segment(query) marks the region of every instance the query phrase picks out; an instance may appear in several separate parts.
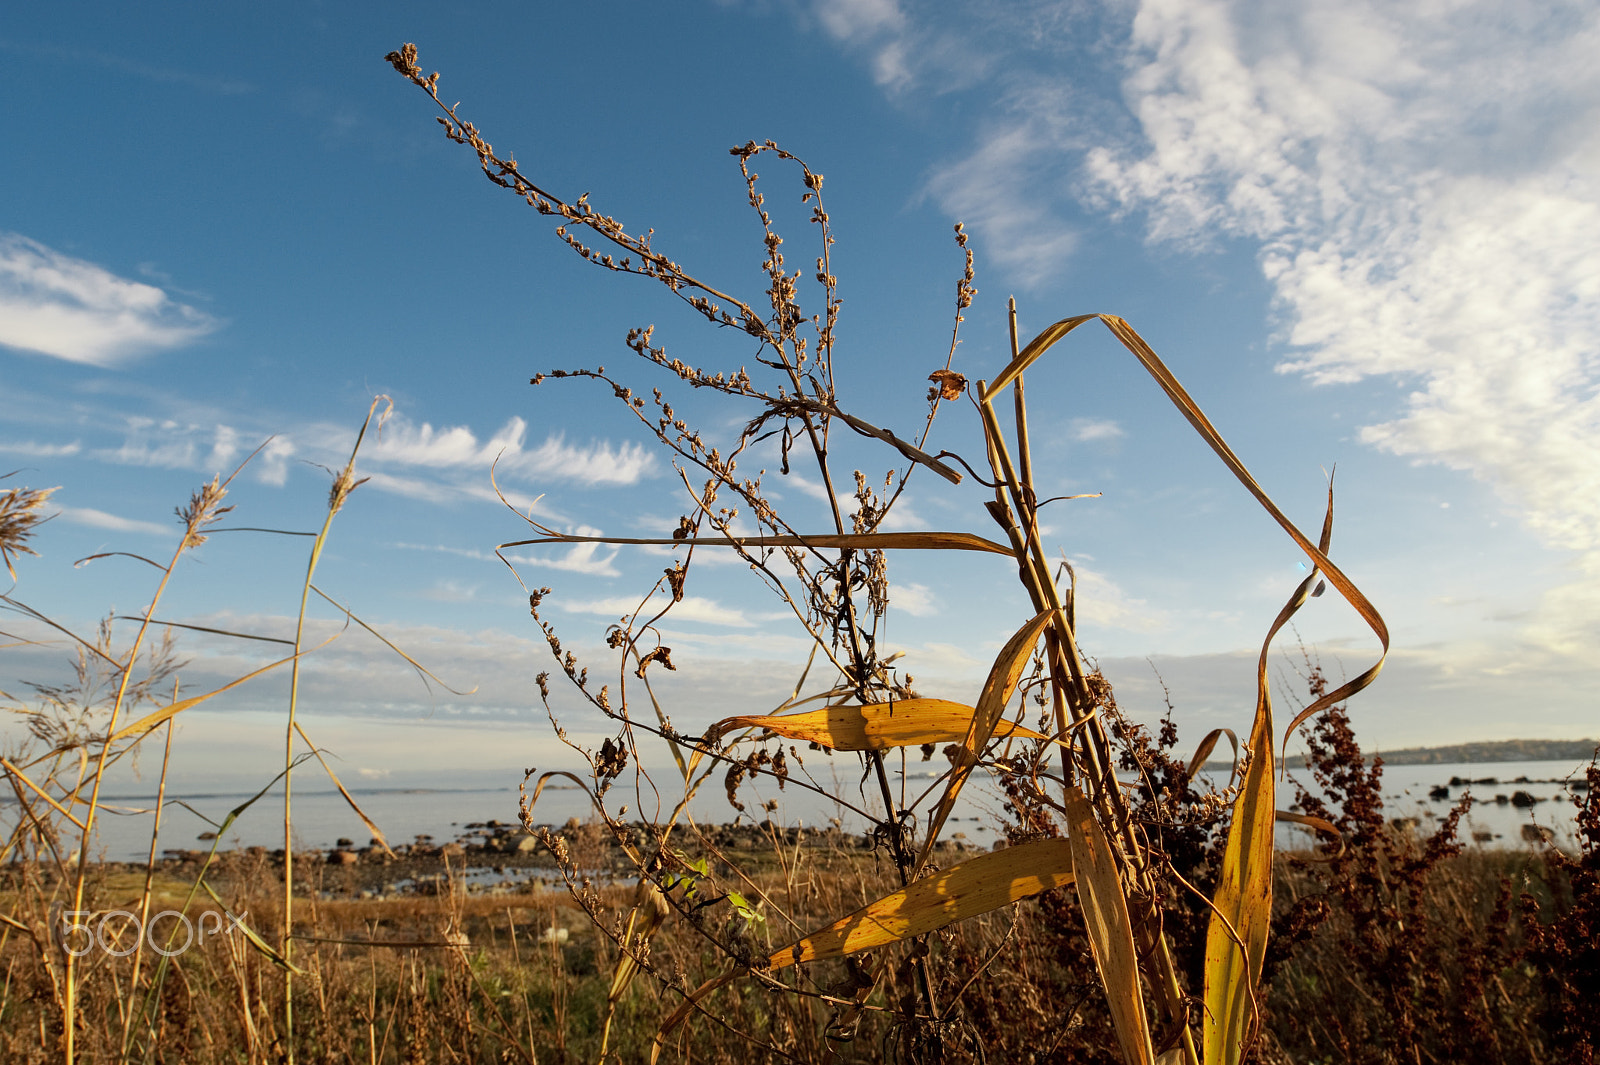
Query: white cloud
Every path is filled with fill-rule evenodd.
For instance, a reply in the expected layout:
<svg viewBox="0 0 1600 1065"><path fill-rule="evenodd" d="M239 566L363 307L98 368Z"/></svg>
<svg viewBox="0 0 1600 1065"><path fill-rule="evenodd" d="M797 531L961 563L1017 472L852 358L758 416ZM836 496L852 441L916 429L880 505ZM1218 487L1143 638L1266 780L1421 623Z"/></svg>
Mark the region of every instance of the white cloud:
<svg viewBox="0 0 1600 1065"><path fill-rule="evenodd" d="M1066 112L1065 101L1048 105L1033 99L996 121L968 157L939 167L928 180L927 189L949 215L961 219L981 241L985 256L1025 286L1036 287L1057 273L1076 247L1079 238L1052 205L1050 196L1037 193L1041 169L1054 165L1055 157L1069 146L1060 119Z"/></svg>
<svg viewBox="0 0 1600 1065"><path fill-rule="evenodd" d="M0 442L0 453L24 455L30 457L65 457L78 454L82 449L81 443L76 441L63 445L44 444L30 441L21 442Z"/></svg>
<svg viewBox="0 0 1600 1065"><path fill-rule="evenodd" d="M1199 244L1221 237L1254 240L1285 320L1284 337L1293 353L1280 368L1326 384L1389 374L1413 384L1405 415L1361 430L1364 443L1466 471L1493 486L1547 544L1581 553L1571 584L1547 600L1540 640L1569 639L1600 624L1600 151L1600 11L1584 5L1315 3L1263 7L1215 0L1145 0L1133 24L1134 50L1124 92L1148 142L1142 150L1090 152L1087 166L1106 202L1148 214L1152 238Z"/></svg>
<svg viewBox="0 0 1600 1065"><path fill-rule="evenodd" d="M1281 317L1282 369L1324 384L1388 376L1412 390L1403 414L1360 430L1365 444L1464 471L1491 485L1546 544L1578 552L1569 584L1547 598L1538 640L1600 637L1600 63L1600 8L1561 0L1511 5L1490 0L1320 0L1274 5L1244 0L1148 0L1096 6L1064 1L904 10L891 19L855 7L851 22L821 7L823 25L876 70L890 49L903 58L905 77L928 93L981 82L985 95L972 148L931 175L927 189L945 209L971 223L985 257L1029 285L1058 272L1073 248L1073 229L1057 205L1070 196L1093 209L1142 215L1152 240L1191 250L1240 241L1256 247ZM920 46L939 33L962 39L963 57ZM1121 80L1120 102L1101 91L1095 80L1106 72ZM907 81L885 85L904 100Z"/></svg>
<svg viewBox="0 0 1600 1065"><path fill-rule="evenodd" d="M466 585L453 580L441 579L420 593L422 598L438 602L468 602L476 599L478 590L481 586L477 584Z"/></svg>
<svg viewBox="0 0 1600 1065"><path fill-rule="evenodd" d="M516 566L546 568L595 576L615 577L621 575L612 563L617 556L619 549L595 543L578 543L570 546L562 555L555 557L512 551L503 552L504 558ZM500 558L492 551L446 546L397 542L387 546L399 549L433 551L501 565ZM598 530L580 526L574 531L575 535L600 535ZM602 548L609 552L601 556Z"/></svg>
<svg viewBox="0 0 1600 1065"><path fill-rule="evenodd" d="M970 25L956 26L952 17L912 17L921 13L917 4L909 14L896 0L814 0L811 9L827 35L864 57L876 83L895 95L906 96L913 87L939 93L965 88L981 77L995 60L993 50L978 46ZM1013 21L1002 16L981 21Z"/></svg>
<svg viewBox="0 0 1600 1065"><path fill-rule="evenodd" d="M567 481L608 487L633 485L653 473L656 458L640 444L595 441L583 446L568 444L560 434L549 435L538 447L526 448L526 424L516 417L484 441L466 427L436 429L427 422L416 424L397 414L377 433L367 435L357 460L358 475L369 478L370 488L438 504L457 504L467 499L499 505L503 500L521 513L559 520L559 515L533 495L515 487L518 481ZM330 468L343 467L355 439L350 427L317 421L292 424L273 435L262 428L259 412L185 410L169 416L123 415L97 410L96 423L104 427L93 444L48 445L29 442L0 442L0 451L44 457L82 453L96 460L113 464L227 473L259 444L263 445L245 475L267 485L286 485L294 457ZM490 481L490 469L498 455L498 495Z"/></svg>
<svg viewBox="0 0 1600 1065"><path fill-rule="evenodd" d="M949 681L953 678L976 678L980 681L992 664L973 654L977 647L963 647L941 642L929 642L918 648L895 648L905 652L903 668L919 678L931 675L941 680Z"/></svg>
<svg viewBox="0 0 1600 1065"><path fill-rule="evenodd" d="M1114 440L1122 437L1126 434L1117 421L1107 419L1073 418L1069 424L1069 433L1075 441L1088 442Z"/></svg>
<svg viewBox="0 0 1600 1065"><path fill-rule="evenodd" d="M231 466L240 452L239 435L231 426L217 425L211 450L204 463L206 468L220 469Z"/></svg>
<svg viewBox="0 0 1600 1065"><path fill-rule="evenodd" d="M174 536L178 528L176 524L165 525L139 520L125 518L92 508L62 507L58 516L65 522L120 532L131 532L162 536Z"/></svg>
<svg viewBox="0 0 1600 1065"><path fill-rule="evenodd" d="M769 482L770 486L780 490L786 488L793 488L810 497L825 502L829 499L826 488L820 483L813 481L802 475L791 471L787 474L780 474Z"/></svg>
<svg viewBox="0 0 1600 1065"><path fill-rule="evenodd" d="M694 622L740 628L752 627L754 623L743 611L725 606L709 598L686 596L674 606L664 622ZM639 608L639 597L618 596L598 600L582 601L558 600L557 605L563 610L574 613L598 614L616 618L632 614ZM645 605L643 617L653 616L667 605L666 598L658 598Z"/></svg>
<svg viewBox="0 0 1600 1065"><path fill-rule="evenodd" d="M1080 626L1110 628L1133 632L1154 632L1169 628L1171 617L1167 611L1150 606L1146 600L1129 596L1117 583L1098 571L1085 566L1081 558L1075 560L1074 569L1075 607Z"/></svg>
<svg viewBox="0 0 1600 1065"><path fill-rule="evenodd" d="M930 523L916 511L909 495L902 495L880 524L879 531L885 532L898 531L921 531L931 529Z"/></svg>
<svg viewBox="0 0 1600 1065"><path fill-rule="evenodd" d="M501 485L498 495L489 483L470 478L444 479L400 476L369 468L358 462L358 471L371 488L437 505L451 505L463 499L474 500L501 506L508 504L521 515L537 515L546 520L554 519L559 516L543 503L542 497L529 496Z"/></svg>
<svg viewBox="0 0 1600 1065"><path fill-rule="evenodd" d="M399 415L392 417L376 441L363 451L367 461L439 469L466 469L486 474L492 463L499 476L515 476L530 480L560 479L595 485L618 486L635 484L652 472L655 464L654 456L637 442L614 445L605 440L582 447L567 444L562 434L553 434L536 448L526 448L527 426L523 419L514 416L497 432L482 443L470 428L464 426L436 429L428 422L418 425Z"/></svg>
<svg viewBox="0 0 1600 1065"><path fill-rule="evenodd" d="M554 557L506 552L504 557L515 565L541 567L596 576L616 577L622 574L613 564L619 549L595 543L572 544L561 557ZM601 550L609 552L602 556Z"/></svg>
<svg viewBox="0 0 1600 1065"><path fill-rule="evenodd" d="M118 277L97 264L68 256L19 234L0 232L0 344L90 365L112 366L138 353L179 346L214 331L221 323L190 305L175 302L159 287Z"/></svg>
<svg viewBox="0 0 1600 1065"><path fill-rule="evenodd" d="M214 472L228 469L239 455L239 433L232 427L224 424L202 425L167 419L159 420L141 416L127 417L124 439L118 447L94 449L91 457L117 464L177 469L201 469Z"/></svg>
<svg viewBox="0 0 1600 1065"><path fill-rule="evenodd" d="M288 474L288 460L295 450L293 442L283 437L273 437L265 445L254 461L256 477L264 484L280 487L286 483Z"/></svg>
<svg viewBox="0 0 1600 1065"><path fill-rule="evenodd" d="M1073 191L1060 181L1063 154L1086 145L1087 115L1095 106L1061 72L1084 68L1081 42L1097 37L1092 24L1098 7L1073 0L941 5L937 13L924 4L902 8L887 0L817 0L812 9L825 31L864 60L876 83L910 106L925 106L928 98L980 87L983 104L975 110L982 132L978 145L963 157L935 168L922 190L978 238L984 262L1002 268L1014 282L1032 290L1056 275L1078 245L1079 235L1063 216ZM1033 76L1036 69L1049 70L1049 76Z"/></svg>
<svg viewBox="0 0 1600 1065"><path fill-rule="evenodd" d="M746 684L758 676L761 683L783 691L773 705L787 697L803 669L804 663L815 643L796 626L789 632L759 630L709 633L695 633L663 626L663 637L673 648L692 648L702 665L716 663L711 667L719 671L731 668L747 673ZM736 688L724 687L718 694L724 698L731 694L733 703L741 702L744 695ZM674 654L681 670L688 657ZM757 699L743 704L747 707L763 700ZM811 676L814 682L819 674L814 671Z"/></svg>
<svg viewBox="0 0 1600 1065"><path fill-rule="evenodd" d="M925 617L936 616L939 612L936 598L931 589L924 585L913 583L891 583L889 598L892 608L902 611L914 617Z"/></svg>
<svg viewBox="0 0 1600 1065"><path fill-rule="evenodd" d="M848 40L896 29L903 25L904 17L895 0L818 0L815 11L825 29L837 39Z"/></svg>

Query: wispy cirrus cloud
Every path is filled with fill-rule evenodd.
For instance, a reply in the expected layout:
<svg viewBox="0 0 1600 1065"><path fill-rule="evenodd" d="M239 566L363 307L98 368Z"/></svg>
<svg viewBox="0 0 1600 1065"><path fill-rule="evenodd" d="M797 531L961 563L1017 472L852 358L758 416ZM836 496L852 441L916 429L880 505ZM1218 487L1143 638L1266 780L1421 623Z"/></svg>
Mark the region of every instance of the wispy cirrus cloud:
<svg viewBox="0 0 1600 1065"><path fill-rule="evenodd" d="M66 444L50 444L31 441L0 441L0 453L42 458L61 457L68 457L78 454L82 449L81 443L76 441Z"/></svg>
<svg viewBox="0 0 1600 1065"><path fill-rule="evenodd" d="M908 68L904 34L909 21L896 0L819 0L815 5L815 14L825 31L836 39L853 43L870 52L877 83L894 88L902 87L912 76Z"/></svg>
<svg viewBox="0 0 1600 1065"><path fill-rule="evenodd" d="M1235 0L1144 0L1108 5L1042 0L940 9L840 0L815 5L812 17L868 63L887 93L907 100L906 85L937 92L951 78L977 78L985 89L969 148L931 173L928 189L948 211L972 221L982 252L1024 285L1058 274L1073 250L1074 231L1063 203L1145 223L1150 241L1191 252L1238 242L1254 246L1277 307L1282 370L1324 385L1387 377L1410 388L1404 411L1361 428L1358 439L1375 448L1468 472L1494 489L1547 545L1575 552L1569 583L1551 592L1530 634L1543 644L1576 647L1600 634L1600 132L1600 9L1564 0L1403 4L1381 0L1315 0L1282 6ZM915 46L939 32L965 40L963 59ZM903 78L884 77L891 54L902 57Z"/></svg>
<svg viewBox="0 0 1600 1065"><path fill-rule="evenodd" d="M466 585L453 580L441 579L419 593L421 598L435 602L458 603L470 602L478 599L479 584Z"/></svg>
<svg viewBox="0 0 1600 1065"><path fill-rule="evenodd" d="M142 62L121 54L113 54L91 49L82 49L0 40L0 50L36 54L76 63L103 67L155 82L181 85L223 95L239 95L256 91L253 84L235 79L212 77L177 68Z"/></svg>
<svg viewBox="0 0 1600 1065"><path fill-rule="evenodd" d="M1080 237L1061 211L1068 189L1041 190L1042 175L1072 144L1064 128L1065 102L1043 106L1033 100L1029 106L1015 107L982 136L978 145L965 157L939 166L929 177L926 190L950 214L960 218L982 242L987 257L1026 287L1033 288L1051 279L1075 251Z"/></svg>
<svg viewBox="0 0 1600 1065"><path fill-rule="evenodd" d="M1104 574L1086 564L1082 558L1074 559L1073 584L1077 615L1082 626L1091 629L1097 626L1133 632L1155 632L1169 628L1173 619L1168 611L1151 606L1146 600L1130 596L1120 585Z"/></svg>
<svg viewBox="0 0 1600 1065"><path fill-rule="evenodd" d="M570 546L565 552L555 555L522 551L505 551L503 558L515 565L578 573L587 575L611 577L620 576L620 572L613 564L619 549L595 543L578 543ZM501 564L500 557L491 551L445 545L398 542L387 545L399 549L438 552L475 560ZM573 531L575 535L599 536L600 530L580 526Z"/></svg>
<svg viewBox="0 0 1600 1065"><path fill-rule="evenodd" d="M206 313L170 298L160 287L119 277L98 264L66 255L20 234L0 232L0 344L83 364L110 367L141 353L184 345L217 329L221 323Z"/></svg>
<svg viewBox="0 0 1600 1065"><path fill-rule="evenodd" d="M164 525L147 521L126 518L93 508L79 507L61 507L58 516L63 521L80 525L120 532L130 532L175 538L179 527L174 524Z"/></svg>
<svg viewBox="0 0 1600 1065"><path fill-rule="evenodd" d="M752 628L757 623L742 610L729 607L704 597L686 596L674 605L667 619L673 622L693 622L738 628ZM620 596L594 600L557 601L558 607L568 612L620 617L633 614L640 606L639 596ZM651 616L669 604L669 600L662 598L645 605L646 616Z"/></svg>
<svg viewBox="0 0 1600 1065"><path fill-rule="evenodd" d="M492 435L481 441L471 428L463 426L436 429L430 422L417 423L397 414L364 454L368 461L434 469L466 469L484 473L493 464L499 474L527 479L562 480L606 486L632 485L651 474L655 467L655 457L640 444L597 441L584 446L570 445L560 432L549 436L537 446L528 446L526 421L515 416Z"/></svg>
<svg viewBox="0 0 1600 1065"><path fill-rule="evenodd" d="M1095 87L1062 72L1082 72L1105 64L1101 22L1117 16L1123 5L1093 5L1077 0L1026 0L931 7L888 0L815 0L810 17L847 50L861 56L886 94L910 107L926 107L928 99L978 90L963 111L978 119L972 149L931 169L922 191L979 238L983 257L1025 288L1038 288L1056 277L1080 245L1079 227L1070 220L1077 191L1073 182L1060 180L1076 166L1062 166L1094 143L1095 118L1108 108Z"/></svg>
<svg viewBox="0 0 1600 1065"><path fill-rule="evenodd" d="M1109 441L1119 439L1126 435L1120 424L1116 420L1089 418L1073 418L1067 427L1072 439L1081 442Z"/></svg>
<svg viewBox="0 0 1600 1065"><path fill-rule="evenodd" d="M1145 0L1134 21L1125 94L1146 140L1138 149L1089 152L1086 169L1107 206L1144 213L1152 239L1187 244L1241 238L1259 243L1261 268L1276 294L1288 355L1278 368L1329 384L1390 375L1413 384L1404 415L1361 429L1363 443L1464 471L1491 485L1547 544L1579 553L1570 584L1552 592L1532 633L1549 646L1589 641L1600 629L1600 184L1600 11L1566 3L1419 5L1318 2L1265 8L1220 0Z"/></svg>
<svg viewBox="0 0 1600 1065"><path fill-rule="evenodd" d="M140 416L125 418L123 439L117 446L92 449L91 457L116 464L175 469L222 469L242 457L240 432L227 424L204 425Z"/></svg>

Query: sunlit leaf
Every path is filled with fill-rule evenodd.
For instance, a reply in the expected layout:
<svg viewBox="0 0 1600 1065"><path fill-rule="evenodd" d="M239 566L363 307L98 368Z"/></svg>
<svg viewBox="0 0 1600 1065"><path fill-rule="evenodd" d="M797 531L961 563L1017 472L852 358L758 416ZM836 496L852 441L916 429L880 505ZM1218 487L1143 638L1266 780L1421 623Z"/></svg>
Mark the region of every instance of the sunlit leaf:
<svg viewBox="0 0 1600 1065"><path fill-rule="evenodd" d="M961 789L977 762L977 753L982 751L1003 719L1005 709L1035 646L1045 627L1055 615L1055 611L1047 609L1039 613L1012 636L995 660L962 743L964 757L958 759L938 805L930 817L923 851L916 864L919 869L926 862Z"/></svg>
<svg viewBox="0 0 1600 1065"><path fill-rule="evenodd" d="M865 705L838 704L802 713L755 716L737 716L720 721L707 730L706 739L710 742L735 729L756 728L768 730L790 739L816 743L837 750L877 750L926 744L960 743L966 739L977 710L964 704L932 698L917 698ZM1009 721L1001 721L993 731L996 736L1035 739L1045 739L1040 733Z"/></svg>
<svg viewBox="0 0 1600 1065"><path fill-rule="evenodd" d="M985 854L923 878L770 955L770 970L852 954L927 934L1031 896L1072 883L1072 856L1068 840L1045 839ZM711 993L741 974L735 969L701 984L664 1020L653 1041L650 1062L656 1062L669 1036Z"/></svg>
<svg viewBox="0 0 1600 1065"><path fill-rule="evenodd" d="M1225 734L1228 738L1234 751L1234 764L1230 771L1230 785L1233 774L1237 771L1238 753L1238 741L1236 733L1232 729L1218 728L1210 731L1201 741L1187 767L1187 774L1191 779L1204 768L1207 760L1213 751L1219 738Z"/></svg>
<svg viewBox="0 0 1600 1065"><path fill-rule="evenodd" d="M1238 1065L1260 1013L1256 1002L1271 918L1275 811L1274 730L1267 660L1274 637L1306 602L1318 571L1314 568L1293 592L1270 626L1258 656L1256 712L1249 743L1251 758L1233 813L1207 933L1204 986L1203 1044L1205 1065ZM1325 559L1333 532L1333 496L1330 483L1326 513L1316 553Z"/></svg>
<svg viewBox="0 0 1600 1065"><path fill-rule="evenodd" d="M660 888L649 879L641 879L635 891L634 905L623 939L623 945L608 993L608 1004L613 1010L640 967L636 958L671 912L671 908Z"/></svg>
<svg viewBox="0 0 1600 1065"><path fill-rule="evenodd" d="M293 661L296 656L291 655L250 672L208 693L178 701L158 709L119 729L106 740L108 744L151 730L185 710L195 706L276 668Z"/></svg>
<svg viewBox="0 0 1600 1065"><path fill-rule="evenodd" d="M1069 788L1066 807L1074 875L1091 949L1100 975L1124 1060L1131 1065L1152 1065L1154 1054L1145 1010L1131 920L1123 887L1108 837L1096 819L1093 808L1078 788Z"/></svg>
<svg viewBox="0 0 1600 1065"><path fill-rule="evenodd" d="M1271 881L1274 835L1273 737L1270 706L1261 705L1250 740L1252 758L1235 804L1206 938L1203 1033L1204 1065L1236 1065L1243 1060L1244 1047L1256 1012L1255 991L1260 978L1271 914Z"/></svg>
<svg viewBox="0 0 1600 1065"><path fill-rule="evenodd" d="M770 959L772 968L850 954L925 934L1073 881L1071 845L1062 839L1044 839L985 854L923 878L774 953Z"/></svg>

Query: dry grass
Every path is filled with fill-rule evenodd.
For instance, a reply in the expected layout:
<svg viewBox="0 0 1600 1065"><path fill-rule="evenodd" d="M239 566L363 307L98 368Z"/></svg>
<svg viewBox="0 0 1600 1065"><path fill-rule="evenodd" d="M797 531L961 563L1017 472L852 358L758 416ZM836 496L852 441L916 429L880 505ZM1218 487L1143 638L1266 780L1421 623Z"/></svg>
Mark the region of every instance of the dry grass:
<svg viewBox="0 0 1600 1065"><path fill-rule="evenodd" d="M558 776L585 789L596 813L590 825L539 831L567 891L474 899L456 882L441 896L379 901L322 898L323 865L293 849L293 775L313 756L354 807L299 719L298 686L310 602L333 521L355 491L361 441L383 424L375 401L310 544L295 638L283 659L210 692L181 696L170 632L155 616L179 558L211 535L232 481L213 478L180 510L181 542L159 573L132 640L120 644L111 620L84 638L8 595L3 602L37 631L71 642L76 680L13 702L29 728L0 766L17 800L2 851L0 1045L9 1060L84 1062L537 1062L834 1060L1124 1062L1134 1065L1229 1065L1244 1061L1593 1060L1583 1019L1600 971L1600 769L1592 770L1579 857L1546 849L1517 865L1460 849L1453 818L1426 841L1395 833L1382 818L1378 765L1361 758L1342 705L1377 677L1389 640L1381 615L1331 559L1333 496L1315 542L1287 520L1155 352L1117 316L1075 315L1021 344L1012 307L1012 360L993 382L969 382L952 367L976 272L964 232L949 355L931 374L926 423L904 437L844 410L832 378L839 300L820 174L772 142L733 149L766 256L759 299L702 279L609 216L538 186L441 98L409 45L387 59L436 103L446 136L475 152L487 178L556 223L556 235L589 264L661 283L703 322L747 336L758 372L689 366L637 328L627 345L661 384L639 392L602 369L553 370L532 381L602 382L678 465L686 506L671 540L576 537L532 522L535 542L669 544L674 562L603 641L617 655L590 672L543 612L548 589L527 587L531 614L573 690L617 729L594 750L572 742L552 710L552 731L588 768L527 780L522 822L532 832L541 790ZM1155 733L1128 720L1077 644L1074 574L1046 555L1029 433L1024 373L1081 325L1105 326L1312 566L1265 633L1253 715L1234 779L1220 791L1195 777L1223 729L1183 759L1170 715ZM278 854L205 855L182 882L156 863L156 835L142 876L89 862L101 784L110 768L161 733L163 789L174 717L260 674L289 667L284 753L284 846ZM731 550L811 638L812 656L788 700L685 733L650 681L675 665L658 625L685 597L696 552ZM968 701L924 698L881 647L892 553L909 549L1006 555L1032 607ZM1312 667L1310 697L1285 729L1276 722L1266 666L1274 637L1327 584L1359 613L1378 641L1375 663L1336 690ZM872 823L864 846L837 833L798 838L758 821L766 845L752 852L687 816L690 799L709 783L750 819L743 786L758 776L822 794ZM197 949L163 957L148 938L79 953L61 918L120 905L145 918L165 907L232 926ZM908 482L917 475L982 486L972 510L996 523L999 541L964 532L881 532ZM758 442L778 439L784 475L802 454L821 479L831 530L798 530L739 465ZM966 854L943 832L961 790L977 774L1007 794L1006 849ZM792 269L754 164L761 159L797 169L816 270ZM966 395L974 401L985 441L980 462L928 448L940 407ZM743 429L720 441L686 423L673 389L704 389L746 409ZM856 759L883 804L872 811L810 776L804 758L820 748ZM1309 722L1312 769L1328 799L1303 791L1283 810L1276 750ZM0 497L0 554L27 552L45 495L15 489ZM1318 829L1330 840L1312 855L1279 855L1273 825L1284 818ZM898 465L881 478L833 468L856 436ZM945 758L936 787L906 786L886 752ZM621 796L658 795L664 815L629 822ZM597 879L594 870L620 864L623 880ZM548 711L551 675L536 678Z"/></svg>
<svg viewBox="0 0 1600 1065"><path fill-rule="evenodd" d="M959 224L955 238L964 255L949 356L930 376L928 419L913 441L844 410L833 383L838 297L821 175L773 142L732 148L763 238L767 287L758 300L699 277L581 197L571 202L535 181L438 94L438 74L424 75L414 45L386 57L396 70L431 97L447 138L474 151L486 177L556 223L555 234L591 265L660 282L708 323L747 334L762 374L692 367L656 344L653 328L630 332L628 346L672 381L721 394L753 414L739 436L719 445L685 422L659 385L644 395L602 369L558 369L532 378L602 381L679 465L689 505L672 539L682 556L606 637L619 656L616 686L597 683L540 611L547 589L529 589L530 606L560 667L580 695L619 729L597 752L570 745L588 762L591 798L608 827L622 831L606 795L628 773L640 791L693 793L724 765L730 803L742 779L763 774L794 781L800 742L860 754L883 802L875 832L898 871L900 886L864 909L836 915L827 932L801 936L764 962L736 937L717 940L731 968L694 988L662 1023L653 1057L668 1044L674 1029L738 979L750 975L802 998L819 993L809 973L772 975L784 953L803 957L822 936L852 954L889 942L902 946L916 992L898 1000L899 1052L934 1061L963 1044L962 1023L949 1017L926 935L1022 897L1072 882L1088 933L1091 956L1124 1061L1144 1065L1163 1059L1222 1064L1242 1061L1261 1031L1260 988L1271 917L1276 733L1266 666L1273 637L1326 582L1368 622L1386 655L1389 635L1378 611L1329 558L1333 499L1317 543L1302 534L1266 494L1160 358L1124 319L1091 313L1061 320L1022 346L1011 309L1012 360L993 382L970 387L983 427L987 479L962 457L926 449L941 404L968 394L968 381L952 368L964 313L975 297L973 256ZM1181 878L1134 812L1115 775L1114 700L1077 645L1072 575L1045 554L1023 375L1080 326L1103 323L1313 566L1272 624L1262 647L1249 761L1229 794L1199 794L1185 773L1169 791L1156 821L1199 822L1224 833L1220 860L1207 893L1206 959L1199 980L1186 986L1162 920L1166 899ZM696 550L731 550L765 583L807 631L824 677L808 684L810 666L787 701L770 714L739 715L691 737L673 730L649 685L648 667L675 668L656 624L680 602ZM888 595L888 552L910 549L994 551L1011 555L1033 611L996 657L988 679L971 704L921 698L877 648ZM1004 776L1019 820L1013 843L1064 837L1068 846L1039 851L1031 876L995 858L934 875L986 888L955 895L920 884L960 791L975 772ZM959 466L993 493L980 506L1003 532L1003 544L947 533L882 534L879 530L912 476L924 468L959 486ZM662 902L689 920L701 909L681 887L695 877L671 844L681 805L626 848L639 876L655 885L617 939L635 958L617 971L613 996L632 979ZM808 533L793 526L737 464L752 445L776 435L782 439L782 476L790 470L790 451L808 452L822 481L833 529ZM789 269L774 214L752 165L767 157L796 167L816 249L815 271ZM929 754L945 743L951 768L925 808L900 803L882 752L917 745ZM833 468L836 428L887 444L904 467L878 479L855 469L853 498ZM672 753L680 779L665 785L640 768L641 745L658 740ZM1315 700L1285 732L1373 682L1381 657L1361 675ZM768 920L738 888L719 885L720 898L746 926ZM898 965L890 950L852 996L864 1002ZM538 536L529 542L581 542L528 518ZM1037 713L1036 738L1016 741L1028 713ZM734 529L741 512L758 526L754 535ZM807 315L806 300L820 300L822 312Z"/></svg>
<svg viewBox="0 0 1600 1065"><path fill-rule="evenodd" d="M458 891L430 898L301 900L297 914L296 1056L317 1061L408 1062L597 1061L617 949L564 891L473 897ZM1571 884L1545 856L1469 850L1436 862L1402 915L1417 962L1397 981L1391 960L1352 961L1360 917L1338 903L1337 877L1312 854L1279 856L1276 884L1283 950L1269 961L1266 1032L1256 1053L1264 1061L1572 1061L1545 1018L1552 998L1519 954L1527 948L1525 928L1501 900L1505 883L1548 904ZM948 927L926 940L940 978L935 990L961 1024L944 1049L951 1061L1117 1062L1112 1022L1098 991L1080 912L1071 893L1058 891ZM668 1051L697 1061L822 1060L828 1028L852 1038L833 1044L844 1061L892 1058L899 1032L895 999L919 995L914 970L896 969L857 1017L845 1018L861 968L839 959L812 965L831 1000L777 997L760 982L725 986L710 1014L689 1019ZM159 1007L156 1039L147 1060L216 1063L281 1058L282 984L268 959L219 938L183 956ZM795 900L793 916L818 923L895 883L892 864L812 842L802 848L795 878L775 870L756 879L761 891ZM7 988L0 1009L0 1053L7 1062L57 1061L47 1037L58 1016L38 958L27 939L12 935L0 950ZM131 959L104 959L82 974L79 1060L119 1061L118 1039ZM678 1003L668 986L641 978L619 1000L609 1042L620 1061L647 1053L659 1019ZM722 955L692 924L674 920L651 940L650 968L696 981L720 971ZM223 870L217 884L228 905L272 927L278 895L276 870L242 861ZM613 929L629 912L634 890L618 886L596 890L597 911ZM138 897L138 876L124 872L90 884L107 907ZM1292 930L1303 899L1334 899L1310 932ZM1402 863L1420 857L1427 841L1395 834L1386 843ZM1397 1030L1395 999L1412 1001L1412 1031ZM433 948L357 945L372 940L437 943ZM160 893L180 902L185 884L167 878ZM774 1047L752 1060L752 1040ZM760 936L764 948L778 945L778 936ZM545 933L565 928L563 943Z"/></svg>

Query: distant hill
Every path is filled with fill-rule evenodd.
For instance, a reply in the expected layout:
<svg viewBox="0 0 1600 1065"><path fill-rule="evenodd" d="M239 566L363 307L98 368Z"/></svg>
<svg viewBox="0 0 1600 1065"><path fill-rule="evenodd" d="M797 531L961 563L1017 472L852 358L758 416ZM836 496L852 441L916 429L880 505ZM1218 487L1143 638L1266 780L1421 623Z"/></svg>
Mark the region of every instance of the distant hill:
<svg viewBox="0 0 1600 1065"><path fill-rule="evenodd" d="M1570 740L1545 740L1524 739L1461 744L1435 747L1406 748L1389 751L1363 751L1367 755L1380 754L1386 765L1402 765L1570 760L1586 762L1594 756L1600 740L1592 739ZM1285 763L1288 768L1302 768L1307 764L1303 754L1288 757Z"/></svg>

